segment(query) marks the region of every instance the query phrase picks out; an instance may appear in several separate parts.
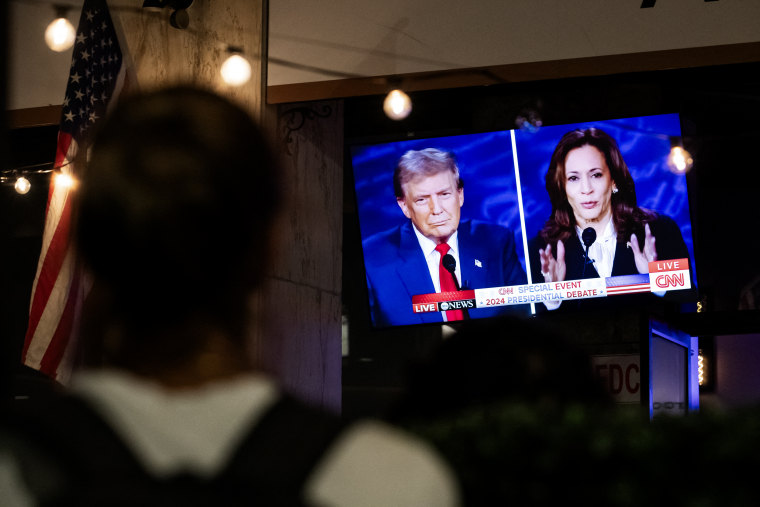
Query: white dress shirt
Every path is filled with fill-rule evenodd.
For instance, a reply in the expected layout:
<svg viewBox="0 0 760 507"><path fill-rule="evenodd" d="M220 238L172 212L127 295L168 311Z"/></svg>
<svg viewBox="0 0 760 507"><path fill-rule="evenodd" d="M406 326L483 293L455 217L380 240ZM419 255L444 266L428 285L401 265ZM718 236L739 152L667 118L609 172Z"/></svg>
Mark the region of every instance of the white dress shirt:
<svg viewBox="0 0 760 507"><path fill-rule="evenodd" d="M589 248L588 255L600 277L606 278L611 276L617 243L617 235L612 218L610 217L601 235L597 235L596 239ZM583 229L576 224L576 232L581 243L583 245L582 233Z"/></svg>
<svg viewBox="0 0 760 507"><path fill-rule="evenodd" d="M413 225L413 229L423 252L429 271L436 292L441 292L439 272L439 268L441 257L440 253L436 249L437 243L426 237ZM455 231L447 241L450 248L448 252L456 261L456 276L458 284L461 288L461 272L457 237L458 239L458 231ZM447 321L446 312L441 312L444 321Z"/></svg>

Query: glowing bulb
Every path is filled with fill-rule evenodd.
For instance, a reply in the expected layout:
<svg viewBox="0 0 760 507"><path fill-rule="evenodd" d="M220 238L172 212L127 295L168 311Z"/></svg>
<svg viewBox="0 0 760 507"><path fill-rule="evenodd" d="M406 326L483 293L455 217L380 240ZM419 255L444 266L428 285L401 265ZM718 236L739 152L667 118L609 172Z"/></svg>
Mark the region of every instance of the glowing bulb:
<svg viewBox="0 0 760 507"><path fill-rule="evenodd" d="M77 181L69 174L63 173L59 173L55 175L55 185L61 187L65 189L70 189L74 187Z"/></svg>
<svg viewBox="0 0 760 507"><path fill-rule="evenodd" d="M23 176L17 177L17 179L14 187L17 193L22 194L27 194L31 187L30 181Z"/></svg>
<svg viewBox="0 0 760 507"><path fill-rule="evenodd" d="M402 120L408 116L412 109L412 105L410 97L405 93L399 89L395 89L389 92L384 101L383 108L386 115L393 120Z"/></svg>
<svg viewBox="0 0 760 507"><path fill-rule="evenodd" d="M698 357L698 384L701 386L706 383L706 360L700 349Z"/></svg>
<svg viewBox="0 0 760 507"><path fill-rule="evenodd" d="M679 146L674 146L671 151L668 157L668 165L671 171L677 174L681 174L685 173L691 169L693 162L690 153Z"/></svg>
<svg viewBox="0 0 760 507"><path fill-rule="evenodd" d="M239 86L248 82L251 76L251 67L249 62L244 57L237 53L233 53L223 62L221 69L221 74L224 81L231 86Z"/></svg>
<svg viewBox="0 0 760 507"><path fill-rule="evenodd" d="M76 38L75 27L64 17L59 17L49 24L45 32L45 39L46 43L51 50L58 52L64 51L72 47Z"/></svg>

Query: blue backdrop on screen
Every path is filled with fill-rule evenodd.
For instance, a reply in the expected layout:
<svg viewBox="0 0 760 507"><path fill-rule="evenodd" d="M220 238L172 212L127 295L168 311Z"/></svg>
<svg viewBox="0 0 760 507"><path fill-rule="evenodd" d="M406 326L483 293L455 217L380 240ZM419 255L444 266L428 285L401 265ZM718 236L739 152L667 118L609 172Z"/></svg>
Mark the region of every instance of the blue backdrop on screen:
<svg viewBox="0 0 760 507"><path fill-rule="evenodd" d="M670 114L540 127L536 132L514 131L521 186L517 189L511 131L505 131L412 140L351 147L351 153L361 234L363 239L407 221L394 198L392 177L397 161L408 150L417 150L431 147L453 152L456 156L465 185L462 218L480 219L509 227L515 234L519 259L525 269L525 253L522 249L524 233L528 240L537 234L550 214L551 206L545 188L545 177L551 155L561 137L570 130L592 127L602 129L617 141L635 182L639 205L669 216L679 225L690 254L690 261L693 270L693 244L685 176L668 171L667 158L670 151L670 137L680 137L680 122L677 114ZM518 203L518 190L523 200L525 232L522 228Z"/></svg>
<svg viewBox="0 0 760 507"><path fill-rule="evenodd" d="M464 202L461 212L462 219L477 219L508 226L514 233L518 247L517 252L521 263L525 268L524 251L519 247L522 243L517 192L510 133L505 131L487 133L422 139L352 147L351 152L355 181L357 205L362 239L396 226L407 220L396 202L393 189L393 172L399 159L406 151L434 148L454 153L464 182Z"/></svg>

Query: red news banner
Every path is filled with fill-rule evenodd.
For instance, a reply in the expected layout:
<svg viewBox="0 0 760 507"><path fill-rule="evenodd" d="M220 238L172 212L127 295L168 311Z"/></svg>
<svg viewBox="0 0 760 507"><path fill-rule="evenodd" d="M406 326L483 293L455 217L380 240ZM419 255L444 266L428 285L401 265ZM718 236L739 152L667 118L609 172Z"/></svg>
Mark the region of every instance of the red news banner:
<svg viewBox="0 0 760 507"><path fill-rule="evenodd" d="M412 299L414 313L437 312L455 309L465 309L571 300L644 292L657 292L691 289L688 258L649 262L649 273L605 278L597 278L546 283L530 284L415 295Z"/></svg>

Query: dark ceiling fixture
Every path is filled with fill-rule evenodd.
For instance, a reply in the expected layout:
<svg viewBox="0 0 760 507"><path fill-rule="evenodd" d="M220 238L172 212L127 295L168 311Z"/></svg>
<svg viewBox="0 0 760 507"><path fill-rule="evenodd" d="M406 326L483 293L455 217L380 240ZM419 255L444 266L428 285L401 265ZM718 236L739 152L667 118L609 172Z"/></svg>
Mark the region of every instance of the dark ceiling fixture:
<svg viewBox="0 0 760 507"><path fill-rule="evenodd" d="M642 0L642 4L641 4L640 8L650 8L655 6L656 0ZM704 0L704 2L712 2L717 1L719 0Z"/></svg>
<svg viewBox="0 0 760 507"><path fill-rule="evenodd" d="M142 8L150 10L159 11L167 7L173 10L170 16L170 25L178 29L186 29L189 25L189 16L186 10L193 2L193 0L144 0Z"/></svg>

